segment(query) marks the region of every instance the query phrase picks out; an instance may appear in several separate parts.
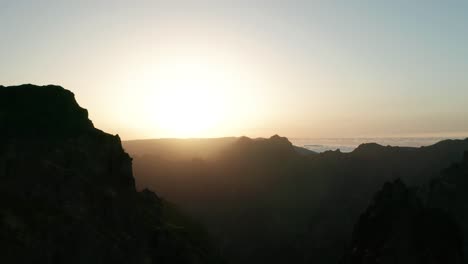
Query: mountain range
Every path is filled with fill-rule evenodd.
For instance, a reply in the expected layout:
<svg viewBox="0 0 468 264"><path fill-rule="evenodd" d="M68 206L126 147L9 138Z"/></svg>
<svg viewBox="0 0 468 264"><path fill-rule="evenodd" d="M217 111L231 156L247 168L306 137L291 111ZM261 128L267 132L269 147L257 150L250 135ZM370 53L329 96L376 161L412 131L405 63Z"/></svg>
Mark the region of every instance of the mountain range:
<svg viewBox="0 0 468 264"><path fill-rule="evenodd" d="M459 161L468 147L468 140L446 140L430 146L417 148L383 146L373 143L363 144L349 154L336 151L318 153L299 151L285 138L276 135L268 139L232 138L212 139L123 141L124 148L134 157L134 168L137 187L154 190L200 221L219 243L222 252L233 263L311 263L315 261L322 263L338 263L344 249L351 243L353 227L372 199L375 193L384 183L398 179L410 186L420 186L439 176L442 170Z"/></svg>
<svg viewBox="0 0 468 264"><path fill-rule="evenodd" d="M466 263L468 228L468 140L445 140L430 146L417 148L383 146L373 143L363 144L350 153L335 151L316 153L293 145L287 138L276 135L269 138L167 139L121 141L119 136L106 133L96 128L88 117L88 112L77 104L73 93L59 86L20 85L7 87L0 86L0 240L0 252L4 263L225 263L331 263L354 264L379 263Z"/></svg>

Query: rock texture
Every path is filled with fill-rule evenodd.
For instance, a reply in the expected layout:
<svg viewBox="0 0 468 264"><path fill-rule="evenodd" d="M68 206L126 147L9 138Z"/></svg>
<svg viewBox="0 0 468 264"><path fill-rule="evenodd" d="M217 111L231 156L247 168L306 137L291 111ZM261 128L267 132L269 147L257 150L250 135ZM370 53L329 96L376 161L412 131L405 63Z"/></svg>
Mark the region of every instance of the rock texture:
<svg viewBox="0 0 468 264"><path fill-rule="evenodd" d="M427 205L433 208L441 208L449 213L461 227L462 234L465 241L468 239L468 194L468 152L466 152L462 161L451 166L442 172L442 176L431 181L427 189L428 191L426 194ZM464 256L468 256L468 242L465 242L463 248Z"/></svg>
<svg viewBox="0 0 468 264"><path fill-rule="evenodd" d="M24 85L15 87L0 87L0 251L2 263L200 263L217 263L218 259L204 238L193 236L190 232L192 227L182 226L175 222L170 222L165 203L150 191L136 192L133 178L131 157L123 150L119 137L107 134L95 128L88 118L87 111L78 106L71 92L57 86L42 86Z"/></svg>
<svg viewBox="0 0 468 264"><path fill-rule="evenodd" d="M417 192L406 187L402 181L396 180L383 186L382 190L375 195L373 202L361 216L354 229L351 250L342 262L348 264L368 264L386 263L391 264L410 263L415 264L422 263L463 263L463 254L462 249L463 239L458 225L450 214L440 209L429 208L423 205L422 200L418 197Z"/></svg>

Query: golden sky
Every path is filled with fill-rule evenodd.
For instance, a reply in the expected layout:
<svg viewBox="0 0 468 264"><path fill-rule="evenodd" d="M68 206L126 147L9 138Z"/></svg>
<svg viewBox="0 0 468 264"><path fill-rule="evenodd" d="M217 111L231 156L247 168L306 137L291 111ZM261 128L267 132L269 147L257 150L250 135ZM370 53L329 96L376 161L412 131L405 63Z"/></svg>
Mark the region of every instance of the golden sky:
<svg viewBox="0 0 468 264"><path fill-rule="evenodd" d="M80 104L89 110L91 118L97 127L126 139L173 137L268 136L276 134L292 137L418 136L422 135L465 136L468 131L467 105L468 91L468 30L467 3L452 1L442 3L427 1L422 5L405 1L365 1L341 3L334 1L2 1L0 5L0 84L11 85L26 83L61 85L74 92Z"/></svg>

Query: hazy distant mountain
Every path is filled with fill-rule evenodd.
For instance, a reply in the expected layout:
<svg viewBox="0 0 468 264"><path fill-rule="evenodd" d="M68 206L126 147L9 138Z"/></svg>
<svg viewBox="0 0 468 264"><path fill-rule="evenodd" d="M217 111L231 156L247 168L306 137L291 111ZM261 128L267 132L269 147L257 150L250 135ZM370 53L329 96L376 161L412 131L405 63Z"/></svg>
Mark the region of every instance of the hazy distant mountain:
<svg viewBox="0 0 468 264"><path fill-rule="evenodd" d="M189 160L198 158L203 159L209 159L214 158L220 154L226 149L236 142L237 138L233 137L227 137L225 138L203 139L158 139L138 140L124 141L126 151L133 154L131 156L138 157L144 155L160 156L166 159L177 160Z"/></svg>
<svg viewBox="0 0 468 264"><path fill-rule="evenodd" d="M386 147L376 144L363 144L349 154L335 151L306 155L299 154L291 143L285 138L275 136L268 139L231 138L216 154L178 157L169 148L161 148L159 140L139 141L148 151L139 150L133 142L123 142L124 146L134 157L134 169L137 186L154 190L178 205L197 219L215 236L225 255L234 263L336 263L348 244L354 224L365 209L375 193L386 182L401 178L407 185L420 185L439 175L440 171L461 158L464 151L468 149L468 140L446 140L431 146L418 148L396 147ZM178 149L183 150L184 142L179 142ZM208 147L210 140L205 139L203 144ZM197 153L195 149L187 153Z"/></svg>
<svg viewBox="0 0 468 264"><path fill-rule="evenodd" d="M78 106L72 93L58 86L43 86L24 85L13 87L0 87L0 213L0 251L2 263L195 263L220 263L211 249L203 231L150 191L136 192L130 156L122 149L119 137L107 134L94 128L85 110Z"/></svg>
<svg viewBox="0 0 468 264"><path fill-rule="evenodd" d="M137 140L124 141L126 151L137 157L144 155L150 155L163 157L164 159L177 160L208 159L215 159L225 151L229 151L230 149L240 138L236 137L226 137L222 138L204 138L182 139L173 138ZM297 146L293 146L297 153L307 155L312 154L316 154L316 152ZM260 138L255 140L262 141L266 139Z"/></svg>

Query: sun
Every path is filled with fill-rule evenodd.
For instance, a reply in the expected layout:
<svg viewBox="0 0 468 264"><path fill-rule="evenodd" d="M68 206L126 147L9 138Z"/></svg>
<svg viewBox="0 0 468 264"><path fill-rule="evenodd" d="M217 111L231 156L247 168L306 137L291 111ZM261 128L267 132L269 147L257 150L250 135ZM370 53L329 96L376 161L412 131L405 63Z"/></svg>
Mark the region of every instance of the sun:
<svg viewBox="0 0 468 264"><path fill-rule="evenodd" d="M222 100L217 96L209 91L212 89L200 83L194 82L194 79L188 79L179 83L174 83L166 90L160 93L156 100L154 105L155 111L154 115L156 123L168 134L178 137L198 137L207 133L216 126L219 120L220 106L219 100Z"/></svg>
<svg viewBox="0 0 468 264"><path fill-rule="evenodd" d="M232 83L225 72L215 65L205 63L185 61L180 62L169 64L154 70L150 87L151 91L148 96L147 105L148 112L151 116L150 120L157 126L159 133L166 137L204 137L215 134L215 132L221 124L222 117L226 115L228 92Z"/></svg>
<svg viewBox="0 0 468 264"><path fill-rule="evenodd" d="M258 76L253 74L254 70L245 62L231 57L227 54L215 56L215 52L201 52L195 55L191 53L169 54L158 58L133 70L129 78L127 94L133 98L132 102L133 114L128 117L136 130L144 130L148 137L169 138L197 138L218 137L235 130L240 130L245 126L251 126L258 123L259 109L264 109L263 100L259 100L263 95L258 88L266 85L257 80Z"/></svg>

